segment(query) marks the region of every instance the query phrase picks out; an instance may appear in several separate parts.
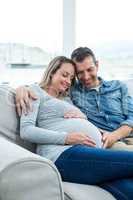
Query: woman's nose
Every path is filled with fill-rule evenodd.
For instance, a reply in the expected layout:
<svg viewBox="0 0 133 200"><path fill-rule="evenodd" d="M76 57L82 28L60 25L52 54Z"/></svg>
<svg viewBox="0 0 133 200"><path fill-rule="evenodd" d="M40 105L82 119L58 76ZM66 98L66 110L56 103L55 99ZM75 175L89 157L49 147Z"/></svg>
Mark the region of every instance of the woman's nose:
<svg viewBox="0 0 133 200"><path fill-rule="evenodd" d="M69 78L68 77L67 82L70 86L71 82L71 79Z"/></svg>

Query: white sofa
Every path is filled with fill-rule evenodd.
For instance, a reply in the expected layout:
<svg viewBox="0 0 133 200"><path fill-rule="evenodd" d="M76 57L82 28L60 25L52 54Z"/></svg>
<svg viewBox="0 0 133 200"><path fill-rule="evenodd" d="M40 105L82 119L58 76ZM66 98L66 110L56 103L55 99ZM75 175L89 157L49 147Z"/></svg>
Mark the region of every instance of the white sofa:
<svg viewBox="0 0 133 200"><path fill-rule="evenodd" d="M15 100L14 96L15 92L13 89L6 86L0 86L0 200L65 200L103 200L115 200L115 198L108 192L104 190L97 186L79 184L64 182L62 182L60 175L54 164L50 161L46 159L35 154L35 145L28 142L22 140L19 135L19 119L16 113L15 104L14 102ZM132 92L131 88L132 82L128 81L129 88L130 92Z"/></svg>

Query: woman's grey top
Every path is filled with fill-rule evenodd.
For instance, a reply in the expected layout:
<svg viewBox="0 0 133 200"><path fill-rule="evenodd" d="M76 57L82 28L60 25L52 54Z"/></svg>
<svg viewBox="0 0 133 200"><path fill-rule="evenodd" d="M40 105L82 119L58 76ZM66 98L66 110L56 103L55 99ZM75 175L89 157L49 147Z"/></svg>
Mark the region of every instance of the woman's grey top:
<svg viewBox="0 0 133 200"><path fill-rule="evenodd" d="M31 111L26 115L22 114L20 121L20 136L24 139L34 143L37 143L37 153L42 156L46 157L54 162L60 155L63 151L71 147L71 145L65 145L65 140L68 134L72 132L80 132L85 133L94 139L98 147L101 147L101 135L97 128L92 124L85 119L75 118L64 118L64 113L69 112L67 111L79 110L78 108L74 106L69 98L64 99L66 100L61 100L51 96L46 92L42 89L41 89L39 85L35 84L31 86L32 91L33 91L37 94L38 98L37 100L32 101L32 107L33 111Z"/></svg>

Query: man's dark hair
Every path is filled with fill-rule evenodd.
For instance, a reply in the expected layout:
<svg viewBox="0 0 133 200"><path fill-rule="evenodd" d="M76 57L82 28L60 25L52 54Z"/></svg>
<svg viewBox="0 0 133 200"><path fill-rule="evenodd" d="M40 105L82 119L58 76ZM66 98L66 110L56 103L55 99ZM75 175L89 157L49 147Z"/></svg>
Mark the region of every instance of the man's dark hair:
<svg viewBox="0 0 133 200"><path fill-rule="evenodd" d="M71 57L71 59L77 62L81 62L87 57L91 56L92 57L95 64L96 64L97 60L96 62L96 58L92 50L87 47L80 47L76 49L72 52Z"/></svg>

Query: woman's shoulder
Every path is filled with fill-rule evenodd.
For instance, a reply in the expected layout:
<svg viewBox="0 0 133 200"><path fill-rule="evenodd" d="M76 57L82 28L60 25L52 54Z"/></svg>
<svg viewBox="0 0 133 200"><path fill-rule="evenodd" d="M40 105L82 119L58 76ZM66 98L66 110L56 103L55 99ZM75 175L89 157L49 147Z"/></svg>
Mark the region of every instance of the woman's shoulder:
<svg viewBox="0 0 133 200"><path fill-rule="evenodd" d="M39 97L41 98L45 98L49 96L48 95L39 85L40 84L35 83L37 84L34 84L30 85L30 89Z"/></svg>

